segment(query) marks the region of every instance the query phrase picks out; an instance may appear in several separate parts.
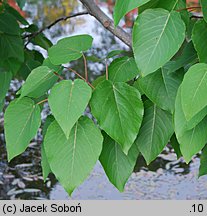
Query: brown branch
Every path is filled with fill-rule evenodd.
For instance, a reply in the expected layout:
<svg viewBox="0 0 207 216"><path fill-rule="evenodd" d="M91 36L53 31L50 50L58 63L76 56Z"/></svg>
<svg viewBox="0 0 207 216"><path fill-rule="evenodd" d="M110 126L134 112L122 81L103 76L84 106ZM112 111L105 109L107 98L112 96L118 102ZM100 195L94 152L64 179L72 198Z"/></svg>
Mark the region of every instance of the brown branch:
<svg viewBox="0 0 207 216"><path fill-rule="evenodd" d="M86 79L76 71L74 69L70 68L65 68L71 71L75 74L80 78L86 82L91 88L95 89L95 88L90 82L86 81Z"/></svg>
<svg viewBox="0 0 207 216"><path fill-rule="evenodd" d="M42 28L36 32L26 35L23 36L23 39L29 38L29 40L33 39L35 37L40 34L47 29L49 29L58 23L62 21L66 21L71 18L74 18L75 17L90 14L86 11L82 12L81 12L67 16L61 17L56 20L47 26L46 26Z"/></svg>
<svg viewBox="0 0 207 216"><path fill-rule="evenodd" d="M89 14L94 17L108 30L115 36L118 38L128 46L131 48L132 46L132 42L131 35L123 30L123 29L119 27L115 27L114 24L113 20L112 20L98 7L94 1L95 0L80 0L83 5L85 6L88 11Z"/></svg>
<svg viewBox="0 0 207 216"><path fill-rule="evenodd" d="M85 75L85 79L87 83L88 81L88 74L87 65L87 61L85 56L83 52L82 53L82 54L84 61Z"/></svg>
<svg viewBox="0 0 207 216"><path fill-rule="evenodd" d="M56 72L53 73L61 80L63 80L65 79Z"/></svg>

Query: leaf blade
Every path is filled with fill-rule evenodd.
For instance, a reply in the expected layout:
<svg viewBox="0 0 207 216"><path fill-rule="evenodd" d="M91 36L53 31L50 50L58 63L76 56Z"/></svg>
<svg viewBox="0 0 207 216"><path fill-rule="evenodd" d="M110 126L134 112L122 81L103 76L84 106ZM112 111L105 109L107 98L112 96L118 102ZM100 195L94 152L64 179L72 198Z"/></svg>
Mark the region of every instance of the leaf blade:
<svg viewBox="0 0 207 216"><path fill-rule="evenodd" d="M118 143L121 145L123 151L124 151L126 155L128 151L136 138L138 132L141 125L143 114L143 106L140 94L138 90L130 86L125 83L114 83L114 84L110 81L102 81L96 88L93 93L91 101L90 100L91 111L95 118L97 119L100 126L104 131Z"/></svg>
<svg viewBox="0 0 207 216"><path fill-rule="evenodd" d="M89 174L93 168L97 161L101 152L102 146L103 138L99 130L89 118L85 117L81 117L75 125L71 131L69 139L66 138L64 133L56 121L55 121L50 125L46 134L45 141L45 148L47 157L52 171L68 193L71 195L74 189L82 183Z"/></svg>
<svg viewBox="0 0 207 216"><path fill-rule="evenodd" d="M41 121L40 110L39 106L34 104L33 100L32 100L28 98L23 98L18 100L12 101L6 110L5 115L5 131L6 143L8 155L8 159L9 161L15 157L23 152L24 152L32 138L34 137L37 132L38 128L40 127Z"/></svg>
<svg viewBox="0 0 207 216"><path fill-rule="evenodd" d="M70 131L74 125L83 113L86 108L91 97L91 94L92 90L83 80L77 79L73 82L70 80L64 80L54 86L51 90L51 92L48 98L49 105L54 116L64 132L67 138L69 137Z"/></svg>
<svg viewBox="0 0 207 216"><path fill-rule="evenodd" d="M178 51L184 40L185 36L185 25L178 13L174 11L170 12L166 10L158 8L159 9L149 9L140 14L135 22L133 30L133 49L136 63L142 75L145 76L148 74L152 73L161 67Z"/></svg>

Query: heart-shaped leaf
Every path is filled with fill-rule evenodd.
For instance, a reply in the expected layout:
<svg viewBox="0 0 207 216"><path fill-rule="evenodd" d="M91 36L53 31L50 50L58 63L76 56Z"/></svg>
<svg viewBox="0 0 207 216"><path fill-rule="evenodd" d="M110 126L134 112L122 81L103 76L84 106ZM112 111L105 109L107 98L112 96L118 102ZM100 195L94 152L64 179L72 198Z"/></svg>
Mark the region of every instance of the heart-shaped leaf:
<svg viewBox="0 0 207 216"><path fill-rule="evenodd" d="M136 63L142 75L145 76L156 71L171 59L181 46L185 38L185 25L181 18L179 13L175 11L170 12L163 9L157 8L155 9L148 9L139 15L134 25L133 32L133 49Z"/></svg>
<svg viewBox="0 0 207 216"><path fill-rule="evenodd" d="M34 138L35 135L41 123L40 109L38 105L34 104L34 101L29 98L21 98L23 99L19 99L12 101L6 110L5 115L5 129L6 143L8 155L8 159L9 161L16 156L24 152L32 138Z"/></svg>
<svg viewBox="0 0 207 216"><path fill-rule="evenodd" d="M189 121L193 117L207 106L207 93L206 95L207 89L207 84L206 86L207 80L207 64L202 63L198 63L198 64L192 66L185 75L181 86L181 99L183 111L187 120Z"/></svg>
<svg viewBox="0 0 207 216"><path fill-rule="evenodd" d="M136 142L138 148L143 155L147 163L148 164L154 160L162 151L167 144L171 137L173 133L172 115L166 111L162 110L154 104L148 100L146 100L144 106L145 104L145 112L142 125L139 133L137 138L135 142Z"/></svg>
<svg viewBox="0 0 207 216"><path fill-rule="evenodd" d="M47 158L52 171L68 193L71 194L75 188L81 184L85 180L92 170L98 159L101 153L102 147L103 138L101 133L99 129L94 125L93 121L86 117L81 117L78 121L74 126L70 134L69 139L66 139L65 135L61 128L55 120L48 128L45 138L44 143Z"/></svg>
<svg viewBox="0 0 207 216"><path fill-rule="evenodd" d="M78 36L74 36L66 38L59 40L57 44L51 47L48 51L49 57L51 61L54 65L58 65L66 63L68 63L71 61L76 60L82 56L82 52L88 50L90 47L91 49L93 38L89 35L76 35Z"/></svg>
<svg viewBox="0 0 207 216"><path fill-rule="evenodd" d="M104 169L106 174L108 177L110 181L119 191L123 192L125 184L132 173L136 163L138 155L139 155L139 151L136 145L134 143L133 145L130 149L128 155L124 154L119 144L118 144L107 135L105 133L102 152L100 157L100 161Z"/></svg>
<svg viewBox="0 0 207 216"><path fill-rule="evenodd" d="M114 84L110 81L102 81L96 88L93 93L92 99L90 104L92 113L98 121L101 128L111 137L118 143L120 144L125 155L131 147L138 133L139 129L141 125L143 114L143 105L141 99L140 93L136 88L132 87L125 83L114 83Z"/></svg>
<svg viewBox="0 0 207 216"><path fill-rule="evenodd" d="M48 100L52 113L64 132L67 138L69 137L70 131L74 125L83 113L87 106L91 96L91 89L83 80L77 79L74 82L70 80L66 80L62 81L53 87L49 96Z"/></svg>

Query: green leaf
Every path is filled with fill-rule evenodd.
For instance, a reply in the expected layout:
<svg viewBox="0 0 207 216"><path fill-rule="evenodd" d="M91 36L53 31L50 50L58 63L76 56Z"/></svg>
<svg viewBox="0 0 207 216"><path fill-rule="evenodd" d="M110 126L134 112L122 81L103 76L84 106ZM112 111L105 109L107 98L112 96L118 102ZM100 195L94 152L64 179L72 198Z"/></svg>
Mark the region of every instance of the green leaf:
<svg viewBox="0 0 207 216"><path fill-rule="evenodd" d="M50 172L51 174L51 169L48 161L47 158L45 151L44 143L43 141L41 148L41 164L43 176L44 181L46 181L46 180L48 176ZM44 139L48 128L53 121L55 120L53 116L51 115L49 115L46 120L44 124L44 126L42 131L43 139Z"/></svg>
<svg viewBox="0 0 207 216"><path fill-rule="evenodd" d="M47 117L42 130L42 134L43 138L45 137L47 130L49 126L55 119L53 115L51 115L47 116Z"/></svg>
<svg viewBox="0 0 207 216"><path fill-rule="evenodd" d="M207 23L207 4L206 0L200 0L200 3L201 5L204 18L204 19Z"/></svg>
<svg viewBox="0 0 207 216"><path fill-rule="evenodd" d="M178 12L173 11L169 12L163 9L148 9L139 15L134 25L133 32L133 49L136 63L142 75L145 76L155 71L161 67L167 62L171 59L181 46L184 40L185 36L185 25L180 16Z"/></svg>
<svg viewBox="0 0 207 216"><path fill-rule="evenodd" d="M57 44L52 46L48 51L49 57L51 61L54 65L58 65L66 63L68 63L71 61L79 59L82 55L83 50L84 51L87 51L90 47L91 49L93 39L91 36L87 35L77 35L79 36L74 36L66 38L59 40Z"/></svg>
<svg viewBox="0 0 207 216"><path fill-rule="evenodd" d="M37 98L43 95L57 82L58 78L54 73L54 71L46 66L41 66L39 67L34 69L30 74L23 85L21 91L21 97L27 96L35 98Z"/></svg>
<svg viewBox="0 0 207 216"><path fill-rule="evenodd" d="M67 138L69 137L70 131L74 125L83 113L86 108L91 97L91 89L83 80L77 79L74 82L70 80L66 80L62 81L53 87L50 94L48 99L50 108L51 108L52 113L57 121L64 132Z"/></svg>
<svg viewBox="0 0 207 216"><path fill-rule="evenodd" d="M12 77L12 73L10 72L4 72L0 71L0 101L2 102L4 99L9 88Z"/></svg>
<svg viewBox="0 0 207 216"><path fill-rule="evenodd" d="M199 176L200 177L207 174L207 145L203 148L202 153L200 159Z"/></svg>
<svg viewBox="0 0 207 216"><path fill-rule="evenodd" d="M34 44L39 46L46 50L47 50L52 46L52 42L46 37L45 38L44 34L40 34L38 35L34 38L33 38L31 42Z"/></svg>
<svg viewBox="0 0 207 216"><path fill-rule="evenodd" d="M186 69L185 70L189 68L192 64L196 62L198 57L195 49L194 48L192 41L188 43L187 43L181 54L176 58L171 61L170 60L167 64L166 63L164 67L167 71L168 69L168 73L171 73L176 71L182 68Z"/></svg>
<svg viewBox="0 0 207 216"><path fill-rule="evenodd" d="M32 100L28 98L23 98L16 100L12 101L6 110L5 115L5 131L6 143L8 155L8 159L9 161L15 157L23 152L24 152L28 145L31 140L35 135L36 134L41 122L40 109L38 105L34 104L33 100Z"/></svg>
<svg viewBox="0 0 207 216"><path fill-rule="evenodd" d="M18 24L16 20L13 16L8 13L1 13L0 16L0 33L2 36L2 32L3 33L11 35L20 35L20 29Z"/></svg>
<svg viewBox="0 0 207 216"><path fill-rule="evenodd" d="M114 57L125 53L128 53L124 50L113 50L107 54L106 58L109 58L107 59L112 58Z"/></svg>
<svg viewBox="0 0 207 216"><path fill-rule="evenodd" d="M119 22L122 18L125 15L132 10L150 1L151 0L135 0L131 1L125 0L116 0L116 3L114 9L114 23L116 27L119 23Z"/></svg>
<svg viewBox="0 0 207 216"><path fill-rule="evenodd" d="M183 110L181 102L181 87L179 87L176 98L175 107L174 118L175 132L177 137L178 137L182 136L185 132L186 131L192 129L201 122L203 118L207 115L207 107L206 107L191 119L188 121L187 121L185 116Z"/></svg>
<svg viewBox="0 0 207 216"><path fill-rule="evenodd" d="M206 46L207 40L207 24L204 20L200 20L202 21L199 21L195 24L193 29L192 36L193 43L198 54L199 59L200 63L207 63L207 50L203 48Z"/></svg>
<svg viewBox="0 0 207 216"><path fill-rule="evenodd" d="M181 97L182 105L185 116L187 120L189 120L207 106L207 93L206 95L207 89L207 84L206 86L207 78L207 64L201 63L200 63L191 67L185 75L181 86Z"/></svg>
<svg viewBox="0 0 207 216"><path fill-rule="evenodd" d="M175 134L174 133L170 140L170 142L177 156L177 160L178 159L183 156L182 155L182 154L180 150L180 145L177 139Z"/></svg>
<svg viewBox="0 0 207 216"><path fill-rule="evenodd" d="M103 76L100 76L92 82L92 85L96 88L98 85L100 83L105 80L106 80L106 76L105 75L101 75Z"/></svg>
<svg viewBox="0 0 207 216"><path fill-rule="evenodd" d="M42 171L44 182L46 181L48 176L51 172L51 169L48 161L47 158L45 151L44 143L42 143L41 150L41 163Z"/></svg>
<svg viewBox="0 0 207 216"><path fill-rule="evenodd" d="M136 138L138 132L141 125L143 114L143 105L141 99L140 93L136 88L132 87L125 83L114 83L114 84L110 81L103 81L98 85L94 91L90 104L92 113L97 120L101 128L112 138L118 143L120 144L125 154L127 154L133 143Z"/></svg>
<svg viewBox="0 0 207 216"><path fill-rule="evenodd" d="M189 14L187 10L183 10L179 11L179 9L182 9L187 7L186 4L186 0L151 0L151 1L147 3L139 8L139 13L141 13L145 10L151 8L161 8L165 9L169 11L178 10L181 16L181 17L185 23L188 28L188 26L190 21Z"/></svg>
<svg viewBox="0 0 207 216"><path fill-rule="evenodd" d="M6 10L7 12L15 17L17 21L21 22L21 24L25 25L29 25L29 24L25 18L21 16L21 14L16 10L12 7L7 4L6 6Z"/></svg>
<svg viewBox="0 0 207 216"><path fill-rule="evenodd" d="M40 62L34 60L30 58L29 59L25 59L24 64L23 62L20 68L17 73L17 78L21 79L26 80L29 75L32 71L34 69L40 66L41 66Z"/></svg>
<svg viewBox="0 0 207 216"><path fill-rule="evenodd" d="M45 59L44 60L42 66L46 66L51 69L54 71L52 72L55 72L59 74L61 73L59 71L63 70L61 69L63 68L59 65L53 65L50 60L51 59L47 58Z"/></svg>
<svg viewBox="0 0 207 216"><path fill-rule="evenodd" d="M173 133L172 115L167 112L162 110L159 108L154 104L148 100L145 103L145 112L143 120L142 125L137 138L135 142L136 142L138 148L144 157L148 165L149 164L162 152L162 151L167 144L171 137Z"/></svg>
<svg viewBox="0 0 207 216"><path fill-rule="evenodd" d="M134 58L125 56L125 57L118 58L113 61L110 65L108 69L109 75L109 80L113 81L114 82L126 82L130 80L131 80L137 76L139 72L135 62Z"/></svg>
<svg viewBox="0 0 207 216"><path fill-rule="evenodd" d="M92 170L98 159L101 153L102 147L103 138L99 129L94 125L93 121L86 117L81 117L72 129L68 140L65 135L61 128L55 120L49 127L47 131L44 144L47 157L52 171L68 193L71 195L74 189L78 186L85 180Z"/></svg>
<svg viewBox="0 0 207 216"><path fill-rule="evenodd" d="M1 113L4 107L4 100L2 101L0 101L0 113Z"/></svg>
<svg viewBox="0 0 207 216"><path fill-rule="evenodd" d="M207 132L206 134L207 128L207 117L205 117L201 122L192 129L187 131L180 137L178 137L178 140L180 144L180 148L183 156L187 164L188 163L189 163L193 155L197 154L205 145L207 141Z"/></svg>
<svg viewBox="0 0 207 216"><path fill-rule="evenodd" d="M17 3L21 9L25 6L26 2L26 0L16 0Z"/></svg>
<svg viewBox="0 0 207 216"><path fill-rule="evenodd" d="M9 58L14 58L21 62L25 61L24 60L23 43L23 42L20 36L13 35L1 34L0 37L0 48L1 46L0 53L0 60L3 61L7 60Z"/></svg>
<svg viewBox="0 0 207 216"><path fill-rule="evenodd" d="M179 71L172 73L168 74L167 71L162 68L155 72L155 73L147 75L147 76L140 79L139 80L139 85L141 89L150 100L154 102L157 106L172 113L173 113L175 105L175 101L177 90L181 83L182 81L183 75L184 74Z"/></svg>
<svg viewBox="0 0 207 216"><path fill-rule="evenodd" d="M108 177L110 181L119 191L123 192L125 184L132 173L136 163L139 152L136 145L134 143L133 145L130 149L128 155L125 155L122 150L119 144L118 144L107 135L104 135L104 140L102 152L100 157L100 161L104 169L106 174Z"/></svg>
<svg viewBox="0 0 207 216"><path fill-rule="evenodd" d="M193 118L188 122L187 121L184 114L182 110L181 99L181 90L182 86L181 86L178 91L176 99L175 112L174 119L176 136L180 145L180 149L184 158L187 163L191 160L192 156L197 153L203 148L207 141L207 117L205 117L207 112L207 109L204 109L203 111L199 113Z"/></svg>

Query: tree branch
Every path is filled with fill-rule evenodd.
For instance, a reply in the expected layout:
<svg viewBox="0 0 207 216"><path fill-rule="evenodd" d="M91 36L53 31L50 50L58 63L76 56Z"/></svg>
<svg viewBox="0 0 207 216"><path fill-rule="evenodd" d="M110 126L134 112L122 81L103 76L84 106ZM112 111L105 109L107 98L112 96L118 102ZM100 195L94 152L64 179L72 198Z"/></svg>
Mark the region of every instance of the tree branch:
<svg viewBox="0 0 207 216"><path fill-rule="evenodd" d="M75 17L90 14L86 11L82 11L84 12L81 12L67 16L61 17L56 20L47 26L46 26L42 28L36 32L26 35L23 36L23 39L28 38L29 38L29 40L33 39L35 37L40 34L47 29L49 29L58 23L62 21L65 21L71 18L74 18Z"/></svg>
<svg viewBox="0 0 207 216"><path fill-rule="evenodd" d="M128 46L129 46L131 49L132 45L131 35L125 32L122 28L118 27L115 27L114 24L113 20L112 20L98 7L94 1L95 0L80 0L80 1L86 8L89 14L94 17L108 30L115 36L118 38Z"/></svg>

